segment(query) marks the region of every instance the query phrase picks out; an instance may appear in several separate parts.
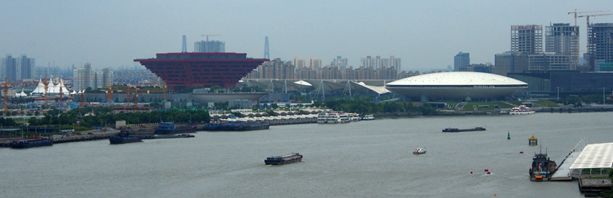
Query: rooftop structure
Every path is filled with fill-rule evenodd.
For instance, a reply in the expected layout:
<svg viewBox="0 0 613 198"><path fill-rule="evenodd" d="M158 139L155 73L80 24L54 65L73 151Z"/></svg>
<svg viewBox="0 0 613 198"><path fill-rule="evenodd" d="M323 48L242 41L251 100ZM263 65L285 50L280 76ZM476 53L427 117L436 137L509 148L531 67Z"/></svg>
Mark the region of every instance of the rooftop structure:
<svg viewBox="0 0 613 198"><path fill-rule="evenodd" d="M218 87L230 88L236 85L239 80L268 59L259 59L247 58L246 53L211 53L189 52L187 53L160 53L156 54L156 58L142 59L135 59L134 61L139 62L162 79L170 89L186 89L220 86Z"/></svg>
<svg viewBox="0 0 613 198"><path fill-rule="evenodd" d="M613 168L613 142L609 143L590 144L586 145L582 151L573 163L569 169L591 169L604 168L609 169Z"/></svg>
<svg viewBox="0 0 613 198"><path fill-rule="evenodd" d="M493 98L510 96L517 91L527 89L527 83L511 78L494 74L475 72L442 72L440 73L433 73L420 75L406 78L391 82L386 84L386 88L393 92L410 97L435 98L453 98L457 99L474 98Z"/></svg>

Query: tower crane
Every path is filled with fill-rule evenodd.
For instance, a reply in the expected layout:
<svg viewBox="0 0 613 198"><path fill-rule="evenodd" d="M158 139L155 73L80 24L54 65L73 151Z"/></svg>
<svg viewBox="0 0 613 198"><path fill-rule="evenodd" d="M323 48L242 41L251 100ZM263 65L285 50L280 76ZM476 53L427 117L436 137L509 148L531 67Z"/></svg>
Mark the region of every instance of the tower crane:
<svg viewBox="0 0 613 198"><path fill-rule="evenodd" d="M596 14L600 12L607 12L609 11L604 11L600 10L596 11L579 11L576 9L572 10L574 11L570 11L567 13L568 15L573 14L574 18L574 25L577 26L577 18L580 16L577 14L595 13Z"/></svg>
<svg viewBox="0 0 613 198"><path fill-rule="evenodd" d="M589 14L576 16L579 18L584 18L584 17L586 18L586 22L587 26L586 26L589 30L590 24L590 17L602 16L606 16L613 15L613 13L602 13L598 14Z"/></svg>

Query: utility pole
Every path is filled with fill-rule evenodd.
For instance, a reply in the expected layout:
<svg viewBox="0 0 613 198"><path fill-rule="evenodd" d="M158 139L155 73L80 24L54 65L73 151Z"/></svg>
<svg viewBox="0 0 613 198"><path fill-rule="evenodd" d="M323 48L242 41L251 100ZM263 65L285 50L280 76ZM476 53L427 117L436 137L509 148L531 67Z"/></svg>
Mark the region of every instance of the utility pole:
<svg viewBox="0 0 613 198"><path fill-rule="evenodd" d="M603 87L602 94L602 100L603 102L602 103L603 105L606 104L606 100L605 93L606 87Z"/></svg>
<svg viewBox="0 0 613 198"><path fill-rule="evenodd" d="M8 97L8 93L10 85L11 84L7 81L9 80L6 80L1 84L3 89L2 88L3 102L3 111L5 116L8 116L8 101L9 103Z"/></svg>

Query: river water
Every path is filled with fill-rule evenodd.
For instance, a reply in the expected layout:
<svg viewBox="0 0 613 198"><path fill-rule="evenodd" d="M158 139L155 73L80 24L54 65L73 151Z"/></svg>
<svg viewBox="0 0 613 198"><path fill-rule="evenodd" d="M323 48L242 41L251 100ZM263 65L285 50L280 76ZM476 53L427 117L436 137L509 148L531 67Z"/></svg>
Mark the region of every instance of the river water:
<svg viewBox="0 0 613 198"><path fill-rule="evenodd" d="M550 157L558 162L581 138L590 143L613 141L612 113L538 113L526 116L495 116L435 117L388 119L333 125L310 124L272 127L266 131L240 132L197 133L196 138L148 140L142 143L109 146L108 140L61 144L50 147L21 150L0 149L0 197L495 197L581 197L576 182L559 182L533 183L527 178L532 155L540 147L529 147L527 138L534 133L538 138L543 150L547 149ZM264 165L263 160L270 155L290 153L299 152L305 156L302 163L273 167ZM486 132L440 133L441 129L448 127L468 128L478 126L487 128ZM411 155L412 150L419 146L426 147L427 154L419 156ZM494 173L488 176L482 174L486 167ZM511 140L507 140L507 132L511 133Z"/></svg>

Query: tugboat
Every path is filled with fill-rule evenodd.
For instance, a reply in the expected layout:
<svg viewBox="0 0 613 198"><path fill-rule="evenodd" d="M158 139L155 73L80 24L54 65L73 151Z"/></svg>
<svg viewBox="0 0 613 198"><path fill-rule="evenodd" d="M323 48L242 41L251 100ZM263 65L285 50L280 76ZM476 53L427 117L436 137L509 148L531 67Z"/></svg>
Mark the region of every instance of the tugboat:
<svg viewBox="0 0 613 198"><path fill-rule="evenodd" d="M39 138L35 139L25 139L12 141L10 144L10 147L14 149L22 149L36 147L47 146L51 146L53 145L53 141L51 139L45 138Z"/></svg>
<svg viewBox="0 0 613 198"><path fill-rule="evenodd" d="M425 148L419 147L417 148L412 152L414 155L418 155L425 154L426 152Z"/></svg>
<svg viewBox="0 0 613 198"><path fill-rule="evenodd" d="M302 162L301 161L303 157L301 154L297 153L293 153L282 156L273 156L269 157L264 161L266 165L281 165L298 162Z"/></svg>
<svg viewBox="0 0 613 198"><path fill-rule="evenodd" d="M549 180L555 171L557 166L556 162L552 160L548 157L546 153L542 153L540 152L534 155L530 170L529 169L530 180L533 181L537 182Z"/></svg>
<svg viewBox="0 0 613 198"><path fill-rule="evenodd" d="M109 137L110 144L121 144L138 142L142 142L142 138L137 136L130 135L127 131L123 131L123 129L119 134L112 136Z"/></svg>
<svg viewBox="0 0 613 198"><path fill-rule="evenodd" d="M483 131L487 130L483 127L476 127L474 128L465 129L453 128L446 128L441 131L443 132L461 132L478 131Z"/></svg>

